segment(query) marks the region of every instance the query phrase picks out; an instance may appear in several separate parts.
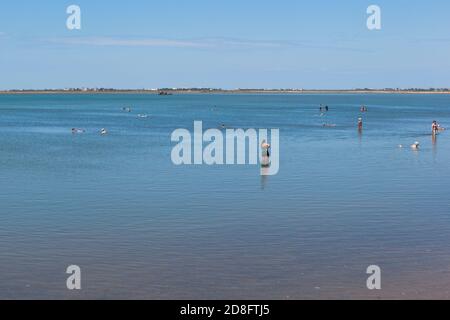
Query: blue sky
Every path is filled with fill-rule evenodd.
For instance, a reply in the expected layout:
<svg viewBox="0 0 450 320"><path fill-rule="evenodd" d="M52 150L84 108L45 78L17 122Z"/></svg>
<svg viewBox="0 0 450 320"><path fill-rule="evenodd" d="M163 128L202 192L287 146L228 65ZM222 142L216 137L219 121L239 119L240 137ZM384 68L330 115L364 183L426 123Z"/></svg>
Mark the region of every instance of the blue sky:
<svg viewBox="0 0 450 320"><path fill-rule="evenodd" d="M344 1L260 0L235 0L149 1L139 0L114 2L101 0L45 1L17 0L1 4L0 15L0 89L25 88L102 87L129 88L185 87L258 88L345 88L368 87L450 87L450 4L449 0L419 1L410 0L382 1L348 0ZM382 8L382 31L369 31L366 26L366 9L373 3ZM82 30L68 30L66 26L66 8L72 4L80 5L82 12Z"/></svg>

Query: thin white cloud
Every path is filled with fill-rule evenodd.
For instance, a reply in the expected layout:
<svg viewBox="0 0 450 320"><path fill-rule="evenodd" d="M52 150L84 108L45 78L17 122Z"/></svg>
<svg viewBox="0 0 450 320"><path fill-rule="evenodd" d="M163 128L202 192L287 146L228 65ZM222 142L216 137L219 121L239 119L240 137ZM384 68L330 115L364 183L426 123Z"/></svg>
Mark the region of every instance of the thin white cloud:
<svg viewBox="0 0 450 320"><path fill-rule="evenodd" d="M103 46L120 47L157 47L180 48L231 49L270 49L293 48L298 48L314 50L334 50L345 51L364 52L368 53L371 50L353 46L337 46L322 42L310 41L288 41L266 40L256 40L225 38L213 38L191 39L182 40L178 39L146 38L132 38L110 37L67 37L63 38L46 39L54 44L67 45Z"/></svg>
<svg viewBox="0 0 450 320"><path fill-rule="evenodd" d="M55 39L51 40L52 42L71 45L78 45L101 46L116 46L139 47L200 47L201 44L191 41L176 40L162 39L125 39L109 37L77 37L75 38L63 38Z"/></svg>
<svg viewBox="0 0 450 320"><path fill-rule="evenodd" d="M288 43L284 43L280 41L261 41L255 40L237 39L216 38L212 39L207 39L201 40L206 43L210 43L211 46L224 47L237 47L258 48L277 48L282 47L288 45Z"/></svg>
<svg viewBox="0 0 450 320"><path fill-rule="evenodd" d="M232 47L263 48L274 48L283 46L282 42L260 41L255 41L236 39L229 39L215 38L205 39L183 40L169 39L149 38L137 39L110 37L73 37L69 38L59 38L49 40L54 43L69 45L107 46L138 47L171 47L194 48L217 48Z"/></svg>

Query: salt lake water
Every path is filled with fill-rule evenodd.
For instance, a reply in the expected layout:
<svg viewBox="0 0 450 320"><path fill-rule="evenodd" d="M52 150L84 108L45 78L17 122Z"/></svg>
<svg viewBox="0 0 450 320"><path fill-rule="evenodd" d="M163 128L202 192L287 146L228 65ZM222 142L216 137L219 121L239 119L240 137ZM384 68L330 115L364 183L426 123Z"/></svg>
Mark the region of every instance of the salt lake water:
<svg viewBox="0 0 450 320"><path fill-rule="evenodd" d="M433 119L450 128L450 95L363 94L271 95L179 95L167 96L124 94L0 95L0 298L77 299L81 298L220 299L412 298L450 298L450 132L443 132L434 140L430 133ZM174 146L169 137L176 128L192 129L196 120L202 121L205 129L225 125L232 128L280 128L280 170L277 175L261 177L258 166L174 166L169 156ZM69 291L66 287L66 267L75 264L82 269L82 291ZM382 290L369 291L366 286L366 267L377 264L382 269ZM358 134L356 125L359 116L364 118L364 131ZM320 104L329 105L330 111L322 116L319 111ZM408 148L415 141L422 143L419 152ZM71 134L73 127L86 129L85 134ZM367 104L369 111L361 115L359 107ZM107 128L109 135L99 135L100 128ZM131 107L133 112L123 112L122 107ZM137 114L148 114L149 118L138 118Z"/></svg>

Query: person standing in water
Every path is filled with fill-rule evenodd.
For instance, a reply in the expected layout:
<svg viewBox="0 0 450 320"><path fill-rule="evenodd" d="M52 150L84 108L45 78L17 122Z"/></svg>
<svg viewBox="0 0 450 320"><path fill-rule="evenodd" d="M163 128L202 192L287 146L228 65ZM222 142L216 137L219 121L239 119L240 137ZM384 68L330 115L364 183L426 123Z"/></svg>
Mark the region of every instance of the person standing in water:
<svg viewBox="0 0 450 320"><path fill-rule="evenodd" d="M323 111L328 112L329 110L329 109L328 105L324 106L321 104L319 110L321 112L325 112Z"/></svg>
<svg viewBox="0 0 450 320"><path fill-rule="evenodd" d="M432 133L434 134L438 133L439 129L439 125L435 119L432 124Z"/></svg>
<svg viewBox="0 0 450 320"><path fill-rule="evenodd" d="M271 146L265 141L267 140L263 140L261 144L262 153L261 164L262 167L269 167L270 165L270 152L269 150Z"/></svg>
<svg viewBox="0 0 450 320"><path fill-rule="evenodd" d="M270 153L269 150L271 146L265 141L267 140L263 140L261 144L261 148L263 151L263 156L265 156L270 157Z"/></svg>
<svg viewBox="0 0 450 320"><path fill-rule="evenodd" d="M358 118L358 130L362 131L361 130L363 129L363 123L362 118Z"/></svg>

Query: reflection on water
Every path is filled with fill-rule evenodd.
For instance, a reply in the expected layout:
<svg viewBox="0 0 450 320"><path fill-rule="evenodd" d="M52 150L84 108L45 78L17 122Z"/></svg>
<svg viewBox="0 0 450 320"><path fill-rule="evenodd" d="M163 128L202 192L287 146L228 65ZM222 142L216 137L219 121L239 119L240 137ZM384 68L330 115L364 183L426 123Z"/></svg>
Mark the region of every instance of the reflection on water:
<svg viewBox="0 0 450 320"><path fill-rule="evenodd" d="M437 151L437 135L435 134L433 134L431 135L432 139L432 143L433 153L434 159L436 159Z"/></svg>
<svg viewBox="0 0 450 320"><path fill-rule="evenodd" d="M449 183L450 138L446 132L429 140L430 119L438 119L443 125L450 123L449 95L186 95L163 97L147 95L11 95L0 98L0 298L288 298L393 298L448 297L450 224ZM222 123L231 128L280 128L280 172L273 176L260 176L262 168L251 166L174 166L170 159L170 133L177 128L192 128L194 120L202 120L205 128L220 128ZM81 293L65 291L66 266L78 264L86 278ZM380 265L383 273L383 291L370 293L365 287L367 265ZM364 119L364 132L355 133L355 122L362 104L370 108ZM325 101L331 108L320 118L316 109ZM422 143L417 153L409 147L415 140ZM71 134L71 128L84 128L85 134ZM138 118L138 114L152 114L145 122ZM100 128L106 128L109 135L99 136ZM132 112L123 112L122 107L132 107ZM324 128L323 122L337 125Z"/></svg>
<svg viewBox="0 0 450 320"><path fill-rule="evenodd" d="M266 189L268 181L269 174L268 176L267 172L268 170L264 168L261 169L261 170L266 172L262 172L261 177L261 188L262 190Z"/></svg>

